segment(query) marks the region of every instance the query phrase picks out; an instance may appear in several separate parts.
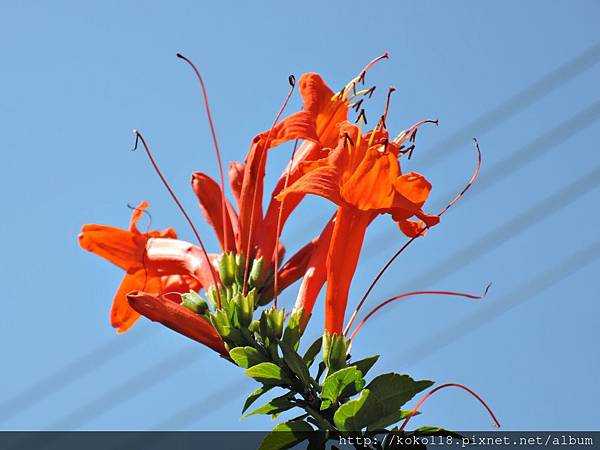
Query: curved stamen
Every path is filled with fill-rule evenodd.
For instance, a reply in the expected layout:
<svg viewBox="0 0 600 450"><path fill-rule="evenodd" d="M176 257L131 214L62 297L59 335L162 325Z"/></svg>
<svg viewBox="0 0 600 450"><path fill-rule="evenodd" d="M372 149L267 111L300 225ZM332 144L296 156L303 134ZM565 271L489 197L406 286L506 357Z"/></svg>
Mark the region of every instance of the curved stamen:
<svg viewBox="0 0 600 450"><path fill-rule="evenodd" d="M251 236L254 220L257 190L259 178L257 175L255 183L251 208L250 221L248 230L246 254L246 258L243 282L243 295L246 295L247 289L247 282L249 273L250 253L252 242ZM272 124L264 144L265 148L268 145L273 131L276 125L288 104L295 87L295 77L291 74L288 80L289 80L290 88L286 97ZM266 150L264 148L265 153L262 157L266 158Z"/></svg>
<svg viewBox="0 0 600 450"><path fill-rule="evenodd" d="M442 389L449 387L456 387L462 389L466 391L478 400L486 409L492 418L496 427L500 428L500 423L491 409L482 398L473 391L465 386L460 384L452 383L448 383L437 387L433 389L424 396L417 404L406 418L400 427L398 431L403 431L407 424L410 419L416 414L418 410L428 398L436 392Z"/></svg>
<svg viewBox="0 0 600 450"><path fill-rule="evenodd" d="M276 235L275 248L272 256L275 260L274 269L274 306L277 311L278 296L279 260L278 255L282 222L282 215L285 198L284 197L279 204L278 217L277 222ZM287 171L283 189L281 190L283 191L288 188L289 178L294 164L294 160L298 144L298 139L296 139L294 145L288 170Z"/></svg>
<svg viewBox="0 0 600 450"><path fill-rule="evenodd" d="M384 128L386 127L386 121L389 109L391 97L392 93L396 91L397 90L393 87L389 87L387 95L386 104L383 116L382 115L382 120Z"/></svg>
<svg viewBox="0 0 600 450"><path fill-rule="evenodd" d="M486 287L483 294L478 295L449 291L418 291L401 294L393 297L381 303L371 310L356 327L348 339L352 341L356 334L373 315L385 306L397 300L411 296L422 295L442 295L455 296L473 299L481 299L485 297L491 285L491 284Z"/></svg>
<svg viewBox="0 0 600 450"><path fill-rule="evenodd" d="M150 232L149 231L152 225L153 220L152 216L148 210L144 208L143 209L132 205L128 203L126 205L128 209L129 209L133 211L139 211L143 214L147 215L148 219L148 223L146 227L146 232Z"/></svg>
<svg viewBox="0 0 600 450"><path fill-rule="evenodd" d="M215 270L209 258L203 242L195 226L178 198L163 175L154 159L146 142L141 133L136 129L132 130L136 136L136 142L133 150L137 149L138 140L142 142L144 149L155 171L182 213L190 226L195 236L198 241L211 273L215 287L219 309L221 305L221 299Z"/></svg>
<svg viewBox="0 0 600 450"><path fill-rule="evenodd" d="M478 157L477 167L473 175L463 190L437 215L441 216L457 202L467 191L473 184L478 177L480 170L482 161L482 157L478 142L476 138L474 138L475 145Z"/></svg>
<svg viewBox="0 0 600 450"><path fill-rule="evenodd" d="M215 130L210 110L207 93L203 79L196 67L190 60L178 52L176 56L186 62L193 70L200 84L205 108L210 129L216 153L219 171L221 190L222 227L224 252L228 250L228 234L226 228L227 210L225 194L225 189L224 174L220 150L218 144Z"/></svg>
<svg viewBox="0 0 600 450"><path fill-rule="evenodd" d="M419 237L423 235L429 227L425 225L418 234L413 237L402 246L387 262L377 275L365 293L352 315L345 329L344 334L347 334L359 311L369 295L382 276L400 254L413 242ZM478 157L477 167L473 175L465 187L438 215L440 217L448 211L466 192L473 184L477 178L480 170L482 157L477 140L475 139L476 148Z"/></svg>
<svg viewBox="0 0 600 450"><path fill-rule="evenodd" d="M409 128L399 133L393 140L397 145L401 145L405 140L421 126L427 123L431 123L439 126L439 120L428 119L419 122L415 124Z"/></svg>

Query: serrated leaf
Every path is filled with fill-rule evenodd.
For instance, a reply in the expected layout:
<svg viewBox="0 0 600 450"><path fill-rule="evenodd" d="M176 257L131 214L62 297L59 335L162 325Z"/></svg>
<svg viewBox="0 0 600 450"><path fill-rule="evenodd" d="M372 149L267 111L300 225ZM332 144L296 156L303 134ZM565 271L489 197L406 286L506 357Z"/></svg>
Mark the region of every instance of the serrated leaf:
<svg viewBox="0 0 600 450"><path fill-rule="evenodd" d="M258 450L281 450L288 449L307 439L313 430L313 428L307 423L303 421L290 421L279 424L265 437Z"/></svg>
<svg viewBox="0 0 600 450"><path fill-rule="evenodd" d="M367 373L373 366L377 361L381 355L374 355L348 364L351 366L356 366L358 370L362 373L363 377L366 376Z"/></svg>
<svg viewBox="0 0 600 450"><path fill-rule="evenodd" d="M249 368L244 371L249 376L262 383L268 385L277 385L288 384L289 380L285 376L281 368L273 363L267 362L263 362Z"/></svg>
<svg viewBox="0 0 600 450"><path fill-rule="evenodd" d="M272 386L262 386L250 394L247 398L244 405L242 410L242 414L261 396L272 389L274 387Z"/></svg>
<svg viewBox="0 0 600 450"><path fill-rule="evenodd" d="M321 395L321 398L328 400L330 404L338 401L340 397L344 397L353 395L361 390L365 384L362 374L356 367L348 367L335 372L327 377L323 384Z"/></svg>
<svg viewBox="0 0 600 450"><path fill-rule="evenodd" d="M243 368L249 368L258 364L266 361L266 359L259 351L252 347L247 346L245 347L236 347L232 349L229 353L234 362L239 366Z"/></svg>
<svg viewBox="0 0 600 450"><path fill-rule="evenodd" d="M316 340L314 341L308 349L303 357L303 359L307 367L310 367L313 363L316 357L319 353L321 349L322 343L322 335Z"/></svg>
<svg viewBox="0 0 600 450"><path fill-rule="evenodd" d="M367 408L364 405L368 405L368 401L371 393L368 389L362 389L358 398L351 400L345 403L338 408L334 415L334 423L337 428L343 431L358 431L365 427L368 423L364 423L369 421Z"/></svg>
<svg viewBox="0 0 600 450"><path fill-rule="evenodd" d="M282 351L284 360L295 375L297 375L304 385L309 384L310 374L306 365L304 361L292 347L287 343L283 341L280 341L279 344Z"/></svg>
<svg viewBox="0 0 600 450"><path fill-rule="evenodd" d="M292 408L296 405L290 401L290 397L289 394L285 394L285 395L275 398L266 404L243 416L243 418L258 414L275 415L279 414Z"/></svg>

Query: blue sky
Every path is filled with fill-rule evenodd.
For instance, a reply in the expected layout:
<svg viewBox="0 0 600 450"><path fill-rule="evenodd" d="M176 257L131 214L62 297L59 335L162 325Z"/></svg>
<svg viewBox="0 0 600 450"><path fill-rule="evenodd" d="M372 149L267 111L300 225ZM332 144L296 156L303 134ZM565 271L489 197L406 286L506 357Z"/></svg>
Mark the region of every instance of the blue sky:
<svg viewBox="0 0 600 450"><path fill-rule="evenodd" d="M198 345L143 319L127 335L117 336L107 322L110 303L122 276L121 270L78 248L76 237L83 223L128 224L128 204L149 200L155 228L175 227L186 240L193 236L141 152L131 152L134 126L144 133L160 165L194 218L209 247L216 250L216 240L203 222L188 182L192 171L218 173L194 75L175 55L178 50L196 62L206 80L224 160L242 160L253 135L269 127L286 93L288 75L317 71L337 90L374 57L388 50L392 58L378 65L367 78L379 88L370 105L372 118L383 106L387 86L396 86L387 126L398 131L423 118L439 118L440 126L421 129L416 153L406 168L424 173L434 184L429 210L436 210L472 173L475 161L471 137L478 137L485 158L479 184L426 238L414 244L394 265L374 292L371 302L407 290L435 288L477 292L494 282L484 301L422 297L391 307L362 329L352 351L358 356L381 352L380 369L411 373L413 377L466 384L487 399L506 429L598 429L600 355L598 351L599 283L599 122L600 31L597 26L600 3L585 1L427 2L191 2L5 2L0 8L0 128L3 256L3 312L0 316L0 351L4 360L0 374L0 429L244 429L267 429L273 425L268 417L239 420L242 396L256 387L243 374ZM459 429L491 429L491 422L479 405L461 392L448 390L431 399L413 423ZM388 217L380 217L369 232L350 300L356 302L382 265L405 241ZM312 198L295 214L283 237L291 251L315 234L333 209L326 202ZM292 150L286 146L272 153L267 183L271 186ZM319 308L307 333L316 337L322 325ZM292 305L294 288L282 296L283 304ZM289 112L300 106L296 95ZM587 56L569 63L588 49Z"/></svg>

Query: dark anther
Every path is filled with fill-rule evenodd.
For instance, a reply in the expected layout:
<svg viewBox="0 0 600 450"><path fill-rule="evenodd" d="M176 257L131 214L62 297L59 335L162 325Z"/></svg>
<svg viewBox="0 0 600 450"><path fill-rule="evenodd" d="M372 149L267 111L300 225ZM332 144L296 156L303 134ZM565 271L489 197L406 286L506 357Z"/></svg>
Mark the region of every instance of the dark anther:
<svg viewBox="0 0 600 450"><path fill-rule="evenodd" d="M415 129L411 134L409 138L410 142L415 142L418 129Z"/></svg>
<svg viewBox="0 0 600 450"><path fill-rule="evenodd" d="M354 96L355 95L357 95L356 87L356 83L352 83L352 88Z"/></svg>
<svg viewBox="0 0 600 450"><path fill-rule="evenodd" d="M345 93L346 87L344 86L339 93L340 100L342 97L343 99L343 97Z"/></svg>
<svg viewBox="0 0 600 450"><path fill-rule="evenodd" d="M354 108L355 112L358 112L360 108L360 107L363 102L364 99L360 99L360 100L356 102L353 106L353 110Z"/></svg>
<svg viewBox="0 0 600 450"><path fill-rule="evenodd" d="M288 77L288 80L291 87L295 87L295 76L293 74Z"/></svg>
<svg viewBox="0 0 600 450"><path fill-rule="evenodd" d="M370 99L375 91L376 87L377 86L374 86L370 88L366 93L366 96L367 94Z"/></svg>
<svg viewBox="0 0 600 450"><path fill-rule="evenodd" d="M364 86L365 80L365 78L366 72L362 72L359 77L358 80L358 82L361 82Z"/></svg>
<svg viewBox="0 0 600 450"><path fill-rule="evenodd" d="M354 142L353 141L347 132L346 132L344 136L346 140L347 140L352 144L350 145L354 145Z"/></svg>
<svg viewBox="0 0 600 450"><path fill-rule="evenodd" d="M136 136L136 138L134 146L131 150L132 151L136 151L138 147L139 139L139 134L136 129L134 132Z"/></svg>
<svg viewBox="0 0 600 450"><path fill-rule="evenodd" d="M358 123L362 116L362 120L363 119L365 124L369 123L367 121L366 114L364 109L361 109L357 118L355 121L355 123Z"/></svg>
<svg viewBox="0 0 600 450"><path fill-rule="evenodd" d="M147 215L149 219L146 232L147 231L151 228L152 222L152 216L147 210L136 207L128 203L126 206L131 210L134 211L141 211L142 213Z"/></svg>

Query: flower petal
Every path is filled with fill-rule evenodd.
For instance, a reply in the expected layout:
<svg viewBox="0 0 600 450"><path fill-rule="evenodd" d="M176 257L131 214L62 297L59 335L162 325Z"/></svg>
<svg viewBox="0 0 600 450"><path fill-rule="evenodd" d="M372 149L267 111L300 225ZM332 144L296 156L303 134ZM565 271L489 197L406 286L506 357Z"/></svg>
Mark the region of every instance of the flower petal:
<svg viewBox="0 0 600 450"><path fill-rule="evenodd" d="M318 74L314 73L307 73L302 75L299 81L299 90L304 102L304 110L313 114L316 126L316 133L322 146L325 147L335 147L338 137L338 132L337 125L341 122L347 120L348 112L348 102L342 99L338 96L334 97L333 91L329 88Z"/></svg>
<svg viewBox="0 0 600 450"><path fill-rule="evenodd" d="M113 300L110 313L110 317L111 325L116 328L118 333L125 333L136 322L139 317L138 313L130 307L127 301L127 294L133 291L145 289L151 292L160 293L160 277L151 277L142 269L132 274L126 274Z"/></svg>
<svg viewBox="0 0 600 450"><path fill-rule="evenodd" d="M261 241L260 231L263 218L262 205L267 151L271 148L289 140L297 139L318 141L311 115L305 111L301 111L287 117L278 124L271 130L260 134L253 139L253 143L247 156L239 202L240 207L239 220L240 227L239 232L239 252L245 254L248 248L252 249L253 246Z"/></svg>
<svg viewBox="0 0 600 450"><path fill-rule="evenodd" d="M298 294L294 308L294 310L298 310L303 309L304 314L302 327L306 327L307 322L311 314L319 294L327 278L327 272L326 265L328 250L330 245L335 219L331 219L327 224L319 236L311 242L313 247L310 259L307 264L303 279Z"/></svg>
<svg viewBox="0 0 600 450"><path fill-rule="evenodd" d="M201 249L188 242L175 239L149 238L146 246L147 252L147 267L153 271L159 274L169 275L180 274L188 275L195 278L205 289L214 285L214 281L212 275L211 270ZM215 273L218 283L218 261L220 256L216 254L208 254L210 262L216 270Z"/></svg>
<svg viewBox="0 0 600 450"><path fill-rule="evenodd" d="M87 224L82 227L82 231L78 237L80 246L85 249L107 260L128 272L134 272L143 267L142 263L146 239L143 235L119 228L103 225L91 224Z"/></svg>
<svg viewBox="0 0 600 450"><path fill-rule="evenodd" d="M214 328L208 321L184 307L170 300L163 295L153 295L149 293L139 291L130 293L127 297L129 304L134 310L143 315L152 321L159 322L171 329L189 338L205 345L224 356L229 355L222 340Z"/></svg>
<svg viewBox="0 0 600 450"><path fill-rule="evenodd" d="M340 207L337 214L327 258L327 282L325 312L325 330L332 334L338 334L342 333L350 285L355 272L367 227L376 213L358 211L354 208Z"/></svg>
<svg viewBox="0 0 600 450"><path fill-rule="evenodd" d="M233 209L232 205L226 199L226 205L225 226L223 226L222 195L221 189L218 183L206 174L199 172L192 174L192 187L199 201L201 208L206 220L214 230L217 236L222 249L227 252L235 250L235 240L234 227L232 223L232 217L237 228L237 215ZM227 235L227 248L225 248L225 235Z"/></svg>

